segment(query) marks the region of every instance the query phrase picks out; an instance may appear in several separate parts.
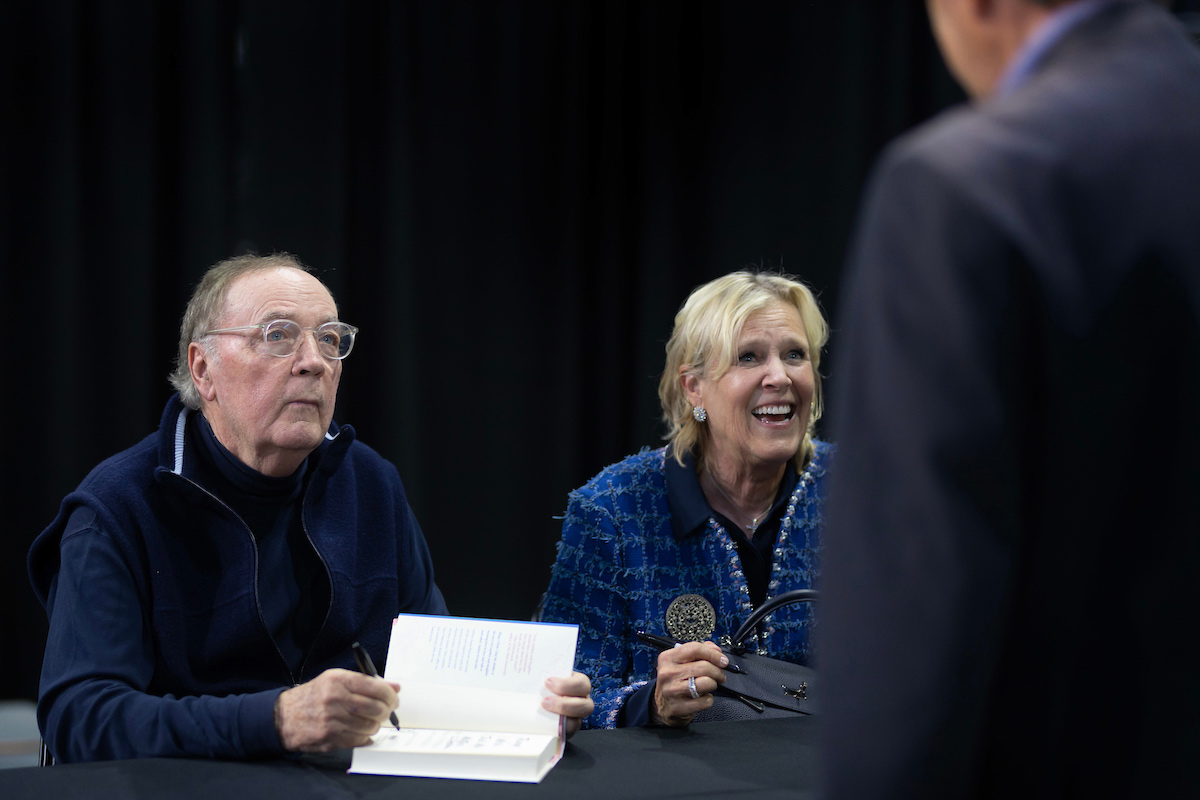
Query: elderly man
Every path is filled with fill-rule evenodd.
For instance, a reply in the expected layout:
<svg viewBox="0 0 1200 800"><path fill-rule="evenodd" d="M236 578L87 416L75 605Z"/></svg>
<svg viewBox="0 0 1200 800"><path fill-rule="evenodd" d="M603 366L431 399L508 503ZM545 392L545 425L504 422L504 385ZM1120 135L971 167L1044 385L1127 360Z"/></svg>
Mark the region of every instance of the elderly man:
<svg viewBox="0 0 1200 800"><path fill-rule="evenodd" d="M1200 235L1200 52L1165 10L1137 0L927 0L934 31L949 66L974 99L893 144L876 169L850 260L848 292L839 313L838 389L833 408L840 459L828 513L819 660L825 683L826 787L831 798L1200 797L1200 691L1191 636L1200 622Z"/></svg>
<svg viewBox="0 0 1200 800"><path fill-rule="evenodd" d="M56 519L35 541L29 556L30 576L50 620L38 711L45 742L59 761L76 761L150 756L259 757L294 751L325 751L364 744L397 705L399 686L354 671L351 644L357 640L378 657L386 653L392 618L398 613L446 614L426 545L394 466L356 439L352 428L331 425L343 360L352 350L358 329L341 321L331 294L302 264L286 255L234 257L211 268L194 292L181 325L179 361L171 381L179 393L169 401L156 434L98 466L64 502ZM553 680L544 706L577 722L592 710L586 676Z"/></svg>

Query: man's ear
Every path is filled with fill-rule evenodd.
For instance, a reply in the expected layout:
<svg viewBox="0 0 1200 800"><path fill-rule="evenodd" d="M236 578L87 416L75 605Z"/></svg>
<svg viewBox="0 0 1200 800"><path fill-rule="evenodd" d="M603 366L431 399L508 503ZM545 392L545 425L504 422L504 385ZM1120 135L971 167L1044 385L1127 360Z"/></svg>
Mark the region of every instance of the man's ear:
<svg viewBox="0 0 1200 800"><path fill-rule="evenodd" d="M1028 0L946 0L946 3L955 7L944 11L960 22L968 22L973 25L993 18L1003 10L1001 6L1005 4L1030 2Z"/></svg>
<svg viewBox="0 0 1200 800"><path fill-rule="evenodd" d="M1001 2L1008 2L1011 0L969 0L972 11L976 19L988 19L994 17L999 10L998 7ZM1023 2L1026 0L1019 0Z"/></svg>
<svg viewBox="0 0 1200 800"><path fill-rule="evenodd" d="M216 389L211 370L211 361L207 356L205 348L193 341L188 348L188 366L193 382L204 401L212 402L216 396Z"/></svg>

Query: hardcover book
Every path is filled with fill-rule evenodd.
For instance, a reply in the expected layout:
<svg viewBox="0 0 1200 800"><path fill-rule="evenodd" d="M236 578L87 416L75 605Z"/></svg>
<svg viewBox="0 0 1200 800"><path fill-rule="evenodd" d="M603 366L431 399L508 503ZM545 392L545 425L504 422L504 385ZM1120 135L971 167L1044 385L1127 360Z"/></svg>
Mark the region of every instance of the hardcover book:
<svg viewBox="0 0 1200 800"><path fill-rule="evenodd" d="M411 776L538 783L562 755L564 740L562 719L541 707L545 678L572 674L578 629L573 625L400 614L394 623L383 677L400 685L397 729L386 723L367 746L354 749L350 772Z"/></svg>

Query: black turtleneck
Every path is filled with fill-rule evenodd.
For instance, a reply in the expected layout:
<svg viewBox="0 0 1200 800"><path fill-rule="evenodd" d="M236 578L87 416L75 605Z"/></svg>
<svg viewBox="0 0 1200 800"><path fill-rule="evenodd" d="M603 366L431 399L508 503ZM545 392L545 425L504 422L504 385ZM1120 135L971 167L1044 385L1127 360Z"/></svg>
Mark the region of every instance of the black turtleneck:
<svg viewBox="0 0 1200 800"><path fill-rule="evenodd" d="M329 595L328 582L317 555L303 527L301 504L305 482L307 459L291 476L271 477L258 472L242 462L220 443L203 415L195 413L189 420L188 430L197 454L197 477L199 482L230 506L244 520L255 540L258 556L257 572L258 580L257 595L263 620L294 676L298 674L304 657L323 621Z"/></svg>

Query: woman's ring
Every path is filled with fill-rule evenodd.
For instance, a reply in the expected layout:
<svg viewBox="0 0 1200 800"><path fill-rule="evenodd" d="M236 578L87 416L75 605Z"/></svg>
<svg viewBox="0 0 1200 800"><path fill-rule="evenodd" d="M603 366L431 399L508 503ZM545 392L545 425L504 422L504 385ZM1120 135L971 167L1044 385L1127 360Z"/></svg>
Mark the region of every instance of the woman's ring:
<svg viewBox="0 0 1200 800"><path fill-rule="evenodd" d="M690 696L694 699L700 699L700 694L697 690L695 677L688 677L688 689Z"/></svg>

